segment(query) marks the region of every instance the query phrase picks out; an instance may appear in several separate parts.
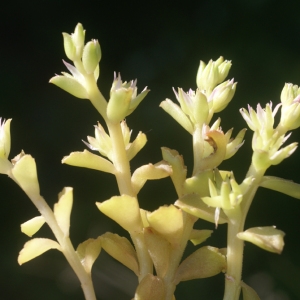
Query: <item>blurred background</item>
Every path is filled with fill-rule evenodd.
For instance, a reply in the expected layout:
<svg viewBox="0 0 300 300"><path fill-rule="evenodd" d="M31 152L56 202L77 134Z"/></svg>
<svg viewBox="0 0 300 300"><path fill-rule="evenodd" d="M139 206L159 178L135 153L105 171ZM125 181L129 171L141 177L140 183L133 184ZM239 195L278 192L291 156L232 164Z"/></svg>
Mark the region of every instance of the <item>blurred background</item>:
<svg viewBox="0 0 300 300"><path fill-rule="evenodd" d="M239 108L260 103L264 106L270 100L277 105L285 82L300 83L300 34L299 1L248 0L160 1L159 5L151 1L75 1L36 0L30 1L9 1L1 5L0 32L0 86L1 96L0 117L13 119L11 126L12 144L11 159L22 150L34 157L37 163L41 192L51 207L57 200L57 194L66 186L74 186L74 204L71 219L71 238L75 247L82 241L109 231L127 235L122 229L99 212L95 205L95 201L104 201L117 193L115 179L111 175L61 164L61 158L73 151L81 151L87 147L81 142L94 133L93 125L102 120L88 101L76 99L48 82L51 77L66 70L61 60L65 58L61 32L71 33L80 21L86 30L86 40L98 38L102 49L101 72L98 83L103 95L108 97L114 71L121 72L122 80L138 79L139 91L147 86L152 90L136 111L126 119L134 137L140 131L147 133L148 143L132 162L132 170L141 165L161 161L161 146L177 149L184 157L190 176L192 168L192 152L191 137L158 106L166 97L176 101L171 87L196 88L195 78L200 60L216 59L221 55L234 63L228 77L238 82L237 93L228 108L219 114L224 132L234 126L234 136L246 125L239 112ZM20 232L20 224L37 215L37 210L20 189L7 176L1 176L0 246L0 299L83 300L79 283L61 254L52 250L20 267L17 262L18 253L29 238ZM243 277L245 282L255 288L263 300L287 300L300 299L300 259L299 255L300 237L300 201L280 194L260 189L249 212L246 227L275 225L286 233L284 250L281 255L271 254L246 242ZM137 282L133 274L103 252L94 265L93 277L98 300L131 299ZM176 299L222 299L224 273L211 278L181 283L176 290ZM146 183L139 196L141 208L153 210L164 204L173 204L176 198L170 179ZM223 163L221 169L233 170L238 181L242 181L249 166L251 155L251 131L247 130L245 144L233 158ZM300 182L300 151L278 166L271 167L267 173ZM205 244L220 247L226 247L226 226L219 227ZM50 230L45 225L35 236L52 238ZM214 230L214 224L198 221L196 227ZM292 135L289 141L300 141L299 128ZM189 244L186 255L196 249Z"/></svg>

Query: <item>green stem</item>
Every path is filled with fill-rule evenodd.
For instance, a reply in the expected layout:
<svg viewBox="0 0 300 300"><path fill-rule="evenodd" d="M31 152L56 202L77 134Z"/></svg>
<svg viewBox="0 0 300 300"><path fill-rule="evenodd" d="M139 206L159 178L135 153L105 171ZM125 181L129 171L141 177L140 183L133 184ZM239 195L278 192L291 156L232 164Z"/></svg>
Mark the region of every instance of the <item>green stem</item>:
<svg viewBox="0 0 300 300"><path fill-rule="evenodd" d="M200 126L199 124L195 124L195 129L193 133L193 148L194 162L193 175L194 175L200 171L203 158L204 150L204 142L202 134L202 125Z"/></svg>
<svg viewBox="0 0 300 300"><path fill-rule="evenodd" d="M73 246L68 236L65 236L59 226L56 220L53 212L46 202L41 196L37 199L31 199L31 200L45 219L52 231L61 247L63 255L65 256L67 260L79 279L86 300L96 300L96 298L91 277L91 275L87 273L82 265L78 256L75 251Z"/></svg>
<svg viewBox="0 0 300 300"><path fill-rule="evenodd" d="M253 165L251 165L247 174L246 177L253 176L254 179L247 193L243 196L243 200L240 207L235 210L231 211L227 211L229 220L228 224L227 245L227 269L225 277L225 289L224 296L223 300L238 300L240 295L241 285L243 258L244 245L244 241L237 238L237 234L244 231L245 220L254 197L259 186L262 178L266 170L259 170L255 169Z"/></svg>

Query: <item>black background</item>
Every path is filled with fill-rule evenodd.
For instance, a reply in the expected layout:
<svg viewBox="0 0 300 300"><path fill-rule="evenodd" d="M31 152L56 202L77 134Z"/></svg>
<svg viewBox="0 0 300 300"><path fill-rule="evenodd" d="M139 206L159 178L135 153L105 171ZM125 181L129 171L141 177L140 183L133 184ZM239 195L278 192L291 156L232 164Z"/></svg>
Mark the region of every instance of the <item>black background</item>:
<svg viewBox="0 0 300 300"><path fill-rule="evenodd" d="M88 101L75 98L47 82L55 74L65 70L61 59L66 59L63 48L61 32L72 33L77 22L81 22L86 30L86 40L97 38L102 48L101 74L98 82L103 95L108 96L114 71L121 72L123 80L138 79L139 90L147 86L152 90L136 111L126 120L134 136L140 131L147 133L148 143L141 153L133 160L132 169L144 164L161 160L160 146L176 149L183 155L190 174L192 167L191 137L157 105L166 98L176 100L171 87L196 88L195 77L200 60L216 59L221 55L234 63L228 76L238 82L237 92L231 104L220 115L224 132L234 126L234 135L246 125L239 113L239 108L260 103L264 106L268 102L278 103L281 90L285 82L300 83L300 34L299 1L258 0L161 2L141 1L12 1L2 5L0 23L0 102L0 116L13 119L11 126L12 144L10 159L22 150L36 158L42 195L52 207L57 200L57 194L66 186L74 186L74 205L71 218L71 238L75 247L84 240L110 231L127 234L98 211L94 203L108 199L117 193L115 179L110 175L60 164L62 157L73 151L82 151L85 147L81 140L94 133L93 125L102 120ZM20 232L20 224L37 215L36 209L19 188L7 176L0 176L1 191L0 232L1 248L0 299L74 299L84 299L79 284L61 254L52 250L21 266L17 264L18 253L29 238ZM268 253L248 243L245 247L244 280L255 288L262 299L300 299L299 219L300 205L299 201L277 193L260 189L248 215L246 227L275 225L286 233L286 245L282 255ZM103 251L94 266L93 275L98 299L131 299L136 283L135 276L106 255ZM212 278L181 283L176 290L176 299L222 299L224 274ZM139 196L141 208L154 211L160 205L174 203L176 196L169 179L147 183ZM233 170L238 181L242 180L249 166L251 154L251 130L247 130L245 143L234 158L224 162L221 168ZM299 167L300 156L297 150L294 155L278 166L271 167L267 173L300 182ZM205 244L220 247L226 247L226 228L223 224ZM36 236L52 237L50 230L45 226ZM197 228L214 229L213 224L198 221ZM299 130L292 134L290 141L296 141L300 139ZM194 248L189 245L187 254Z"/></svg>

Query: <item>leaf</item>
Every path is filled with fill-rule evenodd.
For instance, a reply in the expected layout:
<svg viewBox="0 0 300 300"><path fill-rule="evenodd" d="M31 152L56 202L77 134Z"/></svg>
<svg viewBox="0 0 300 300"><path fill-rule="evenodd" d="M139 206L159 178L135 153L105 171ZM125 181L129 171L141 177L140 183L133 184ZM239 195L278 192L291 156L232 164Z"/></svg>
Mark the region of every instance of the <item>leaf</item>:
<svg viewBox="0 0 300 300"><path fill-rule="evenodd" d="M136 194L138 194L138 193L142 187L143 187L147 180L154 180L164 178L169 176L172 172L172 170L170 166L163 161L159 162L154 165L152 164L144 165L135 170L135 171L132 176L131 180Z"/></svg>
<svg viewBox="0 0 300 300"><path fill-rule="evenodd" d="M73 188L69 187L65 187L59 195L59 200L54 206L54 214L58 224L61 229L66 237L68 237L69 236L70 218L73 202Z"/></svg>
<svg viewBox="0 0 300 300"><path fill-rule="evenodd" d="M243 295L243 300L260 300L259 296L258 295L253 288L252 288L243 282L241 282L241 284Z"/></svg>
<svg viewBox="0 0 300 300"><path fill-rule="evenodd" d="M239 239L247 241L252 243L261 248L270 252L276 253L279 254L282 252L284 246L284 242L283 238L285 234L284 232L275 228L275 226L268 226L266 227L257 227L251 228L243 232L238 233L237 236Z"/></svg>
<svg viewBox="0 0 300 300"><path fill-rule="evenodd" d="M87 92L84 86L78 81L74 78L73 77L57 75L57 76L52 77L49 82L54 84L72 95L78 98L83 99L88 99L89 97Z"/></svg>
<svg viewBox="0 0 300 300"><path fill-rule="evenodd" d="M16 157L13 161L14 166L11 171L16 181L23 190L31 199L35 199L40 197L40 191L39 184L37 176L36 164L34 159L29 155L26 155L22 153Z"/></svg>
<svg viewBox="0 0 300 300"><path fill-rule="evenodd" d="M77 250L76 248L77 255L78 255L82 265L87 273L90 274L93 264L99 255L101 251L101 240L99 236L97 239L95 239L91 238L78 245Z"/></svg>
<svg viewBox="0 0 300 300"><path fill-rule="evenodd" d="M109 199L101 203L97 202L96 204L99 210L106 215L116 222L126 230L130 232L133 231L142 231L142 224L139 206L137 199L133 197L126 195L121 196L116 196Z"/></svg>
<svg viewBox="0 0 300 300"><path fill-rule="evenodd" d="M136 252L133 246L128 239L124 237L120 237L119 235L108 232L101 236L102 247L108 254L128 268L134 272L138 277L139 273L139 266Z"/></svg>
<svg viewBox="0 0 300 300"><path fill-rule="evenodd" d="M191 233L190 238L191 242L195 245L197 245L203 242L208 238L210 237L213 231L211 230L199 230L193 229Z"/></svg>
<svg viewBox="0 0 300 300"><path fill-rule="evenodd" d="M18 263L21 265L26 262L27 262L36 257L51 249L56 249L60 251L61 251L61 248L59 244L55 241L50 239L42 238L36 238L31 240L26 243L25 244L23 248L20 252L18 258Z"/></svg>
<svg viewBox="0 0 300 300"><path fill-rule="evenodd" d="M153 228L162 235L172 244L179 242L182 236L183 230L185 223L185 219L181 210L172 205L169 206L163 206L153 212L148 214L147 217L149 224Z"/></svg>
<svg viewBox="0 0 300 300"><path fill-rule="evenodd" d="M134 300L164 300L165 298L165 289L163 280L160 278L151 274L147 274L141 281L138 286L135 295Z"/></svg>
<svg viewBox="0 0 300 300"><path fill-rule="evenodd" d="M171 116L186 130L191 134L193 134L193 125L189 118L188 117L177 104L176 104L169 99L165 99L167 100L161 102L160 105L163 109L164 110Z"/></svg>
<svg viewBox="0 0 300 300"><path fill-rule="evenodd" d="M218 248L215 248L210 246L206 246L201 248L197 250L189 256L181 263L176 272L174 281L176 285L181 281L185 281L200 278L205 278L213 276L223 271L225 271L226 267L226 263L225 256L220 253Z"/></svg>
<svg viewBox="0 0 300 300"><path fill-rule="evenodd" d="M272 176L264 176L260 184L260 186L266 188L283 193L290 196L295 198L300 199L300 184L296 183L292 181Z"/></svg>
<svg viewBox="0 0 300 300"><path fill-rule="evenodd" d="M98 155L96 155L86 150L82 151L84 152L71 152L69 156L65 156L62 160L62 164L63 163L74 166L88 168L97 170L113 174L115 174L115 168L112 163Z"/></svg>
<svg viewBox="0 0 300 300"><path fill-rule="evenodd" d="M156 274L163 279L169 267L170 263L171 244L162 236L155 232L153 228L149 227L144 229L144 234L146 246L153 262L156 272Z"/></svg>
<svg viewBox="0 0 300 300"><path fill-rule="evenodd" d="M215 208L209 207L202 201L200 196L196 194L187 194L175 202L175 205L179 207L184 211L192 215L202 219L210 222L215 223ZM219 217L218 224L222 224L227 223L227 217L222 210L221 212L220 210L220 215Z"/></svg>
<svg viewBox="0 0 300 300"><path fill-rule="evenodd" d="M21 224L21 231L30 237L36 233L42 226L45 222L45 218L42 216L38 216L28 220L28 221Z"/></svg>

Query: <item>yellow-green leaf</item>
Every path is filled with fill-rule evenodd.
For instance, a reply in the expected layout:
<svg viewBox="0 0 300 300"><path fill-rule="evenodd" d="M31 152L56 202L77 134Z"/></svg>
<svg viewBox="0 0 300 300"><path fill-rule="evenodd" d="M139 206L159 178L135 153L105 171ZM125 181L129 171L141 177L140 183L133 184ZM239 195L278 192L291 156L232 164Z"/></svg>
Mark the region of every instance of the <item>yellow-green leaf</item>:
<svg viewBox="0 0 300 300"><path fill-rule="evenodd" d="M133 231L142 231L142 224L139 205L137 199L133 197L126 195L116 196L109 199L101 203L99 202L95 203L100 211L112 219L116 222L126 230L130 232Z"/></svg>
<svg viewBox="0 0 300 300"><path fill-rule="evenodd" d="M252 243L261 248L270 252L276 253L279 254L282 252L284 246L284 242L283 238L285 234L283 231L277 229L273 226L267 226L265 227L257 227L251 228L243 232L238 233L237 236L239 239L247 241Z"/></svg>
<svg viewBox="0 0 300 300"><path fill-rule="evenodd" d="M113 174L115 173L115 169L112 163L98 155L96 155L86 150L82 151L84 152L72 152L69 156L65 156L62 160L62 164L63 163L74 166L88 168L97 170Z"/></svg>
<svg viewBox="0 0 300 300"><path fill-rule="evenodd" d="M54 214L58 224L61 229L66 237L70 236L69 235L70 220L70 216L72 208L73 200L73 188L69 187L65 187L59 195L59 200L54 206Z"/></svg>
<svg viewBox="0 0 300 300"><path fill-rule="evenodd" d="M56 249L60 251L61 251L61 248L59 244L55 241L50 239L42 238L36 238L31 240L26 243L25 244L23 248L20 252L18 258L18 263L21 265L26 262L27 262L36 257L51 249Z"/></svg>
<svg viewBox="0 0 300 300"><path fill-rule="evenodd" d="M101 240L99 236L97 239L95 239L91 238L78 245L76 252L80 259L81 263L85 269L85 270L89 275L91 272L92 266L95 261L99 255L101 251Z"/></svg>
<svg viewBox="0 0 300 300"><path fill-rule="evenodd" d="M160 278L151 274L147 274L138 285L135 295L134 300L164 300L165 298L165 288L163 280Z"/></svg>
<svg viewBox="0 0 300 300"><path fill-rule="evenodd" d="M252 288L243 282L241 282L241 284L243 295L243 300L260 300L259 296L258 295L253 288Z"/></svg>
<svg viewBox="0 0 300 300"><path fill-rule="evenodd" d="M28 220L28 221L21 224L21 231L30 237L36 233L42 226L45 222L45 220L43 216L38 216Z"/></svg>
<svg viewBox="0 0 300 300"><path fill-rule="evenodd" d="M138 276L139 274L139 267L136 252L133 246L129 241L128 239L124 237L120 237L119 235L107 232L101 236L102 248L111 256L130 269Z"/></svg>

